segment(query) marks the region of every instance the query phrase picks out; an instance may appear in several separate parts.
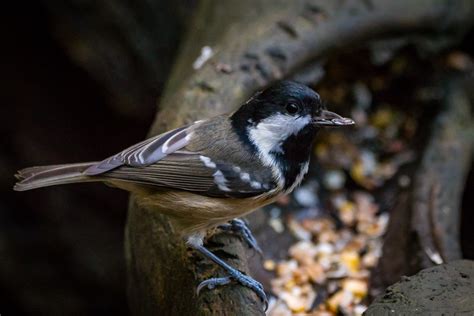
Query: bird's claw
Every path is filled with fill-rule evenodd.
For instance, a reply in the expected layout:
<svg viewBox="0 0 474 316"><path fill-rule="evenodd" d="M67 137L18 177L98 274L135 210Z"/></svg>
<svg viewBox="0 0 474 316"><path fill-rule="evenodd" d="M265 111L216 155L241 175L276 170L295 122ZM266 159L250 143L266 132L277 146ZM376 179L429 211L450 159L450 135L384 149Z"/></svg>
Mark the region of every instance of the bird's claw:
<svg viewBox="0 0 474 316"><path fill-rule="evenodd" d="M199 284L197 288L197 294L199 294L203 288L213 289L221 285L226 285L234 281L235 281L248 288L254 291L264 304L266 312L268 306L268 302L263 286L259 282L237 270L233 271L230 271L230 275L225 277L215 278L211 278L204 281Z"/></svg>
<svg viewBox="0 0 474 316"><path fill-rule="evenodd" d="M232 280L230 276L225 277L217 278L212 278L202 281L198 286L196 290L197 295L199 295L202 289L206 287L211 290L215 288L217 287L215 286L225 285L229 284Z"/></svg>
<svg viewBox="0 0 474 316"><path fill-rule="evenodd" d="M257 242L251 231L247 225L244 220L238 219L232 219L228 224L220 225L219 228L226 231L231 231L237 233L245 240L249 247L255 250L259 255L263 256L263 252L261 248L259 247Z"/></svg>

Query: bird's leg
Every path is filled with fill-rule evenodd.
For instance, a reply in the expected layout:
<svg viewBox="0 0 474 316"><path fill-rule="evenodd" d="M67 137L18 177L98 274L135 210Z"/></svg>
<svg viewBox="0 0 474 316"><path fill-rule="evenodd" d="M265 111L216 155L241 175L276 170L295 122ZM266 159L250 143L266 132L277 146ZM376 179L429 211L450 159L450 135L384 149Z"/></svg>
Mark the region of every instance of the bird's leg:
<svg viewBox="0 0 474 316"><path fill-rule="evenodd" d="M266 311L268 303L263 287L260 283L247 275L234 268L218 257L206 248L201 244L189 242L188 243L190 246L215 263L225 270L229 275L225 277L215 278L211 278L200 283L197 288L198 295L203 288L214 289L216 286L229 284L233 281L235 281L246 287L247 287L254 291L260 299L264 302Z"/></svg>
<svg viewBox="0 0 474 316"><path fill-rule="evenodd" d="M244 220L236 218L230 221L226 224L221 225L217 227L225 231L229 231L234 232L238 234L243 238L250 248L254 249L257 252L263 257L263 253L251 231Z"/></svg>

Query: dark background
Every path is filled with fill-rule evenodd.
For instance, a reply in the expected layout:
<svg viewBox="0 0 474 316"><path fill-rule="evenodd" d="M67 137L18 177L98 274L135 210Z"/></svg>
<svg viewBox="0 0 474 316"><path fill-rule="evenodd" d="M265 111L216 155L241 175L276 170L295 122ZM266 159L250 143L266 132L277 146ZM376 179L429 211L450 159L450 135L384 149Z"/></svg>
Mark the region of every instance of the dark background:
<svg viewBox="0 0 474 316"><path fill-rule="evenodd" d="M1 10L1 48L2 52L0 126L1 143L0 164L0 314L5 315L34 314L98 314L104 312L127 315L123 237L128 197L127 193L98 184L57 187L21 193L12 191L15 171L28 166L97 160L104 158L144 138L154 117L156 101L168 74L184 28L184 22L163 9L163 21L169 28L155 33L161 40L161 51L157 52L162 70L155 89L150 92L150 98L130 111L121 111L111 102L110 95L82 69L75 65L56 38L58 24L54 24L46 3L36 1L14 2ZM191 5L192 1L180 1L185 5Z"/></svg>
<svg viewBox="0 0 474 316"><path fill-rule="evenodd" d="M153 34L160 44L154 53L159 61L160 73L147 93L149 97L124 111L100 82L96 82L85 69L78 67L58 38L62 27L51 8L60 2L44 0L11 3L1 11L0 31L2 58L0 82L0 135L1 139L0 166L0 315L36 314L100 314L107 312L118 314L128 314L123 246L123 237L128 197L127 193L98 184L81 184L72 186L56 187L21 193L12 191L15 171L28 166L99 160L113 154L145 137L153 120L158 98L168 75L196 1L180 0L178 6L168 5L163 1L161 27ZM465 258L472 258L472 231L472 212L467 212L472 204L467 189L464 196L463 247ZM461 48L471 53L473 35L471 31ZM472 187L473 175L472 170L466 188Z"/></svg>

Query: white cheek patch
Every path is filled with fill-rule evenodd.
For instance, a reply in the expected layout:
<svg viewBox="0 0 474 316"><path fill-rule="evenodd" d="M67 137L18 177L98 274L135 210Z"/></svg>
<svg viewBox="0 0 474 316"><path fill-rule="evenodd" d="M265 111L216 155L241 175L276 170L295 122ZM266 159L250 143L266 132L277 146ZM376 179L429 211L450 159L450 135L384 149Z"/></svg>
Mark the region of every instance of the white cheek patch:
<svg viewBox="0 0 474 316"><path fill-rule="evenodd" d="M249 128L249 134L250 138L256 146L262 149L262 151L269 153L272 152L282 152L281 144L290 136L296 134L309 124L312 118L308 115L300 117L296 117L278 113L280 114L273 115L261 121L254 127Z"/></svg>
<svg viewBox="0 0 474 316"><path fill-rule="evenodd" d="M281 153L283 150L281 146L288 137L296 134L308 125L311 121L310 115L296 117L279 113L280 114L273 115L261 121L255 126L249 128L248 131L250 139L256 147L264 164L272 168L273 173L277 180L280 187L283 187L285 180L275 160L273 153Z"/></svg>

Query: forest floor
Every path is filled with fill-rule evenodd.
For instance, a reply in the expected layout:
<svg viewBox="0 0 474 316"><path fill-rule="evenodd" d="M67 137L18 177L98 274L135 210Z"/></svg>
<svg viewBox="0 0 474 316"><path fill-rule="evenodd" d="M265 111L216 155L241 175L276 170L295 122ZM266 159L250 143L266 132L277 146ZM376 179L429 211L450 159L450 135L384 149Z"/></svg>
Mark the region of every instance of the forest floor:
<svg viewBox="0 0 474 316"><path fill-rule="evenodd" d="M268 225L274 231L263 240L263 247L269 247L269 253L262 266L270 273L261 273L270 285L272 293L268 315L275 316L297 315L302 313L314 315L361 315L374 297L380 294L383 289L376 286L374 270L381 256L385 233L398 191L409 188L412 182L412 171L429 130L423 120L431 121L441 94L431 82L427 82L424 78L435 78L434 73L443 70L462 70L472 64L470 57L461 51L451 51L435 58L421 59L414 50L406 49L393 55L373 54L364 50L329 60L323 70L325 74L324 79L313 87L327 103L328 108L337 112L346 111L350 105L351 113L339 113L352 118L357 122L354 128L323 130L318 136L309 179L289 197L279 200L276 205L268 207ZM429 258L435 263L442 263L437 254L428 253ZM285 252L278 248L287 245Z"/></svg>

